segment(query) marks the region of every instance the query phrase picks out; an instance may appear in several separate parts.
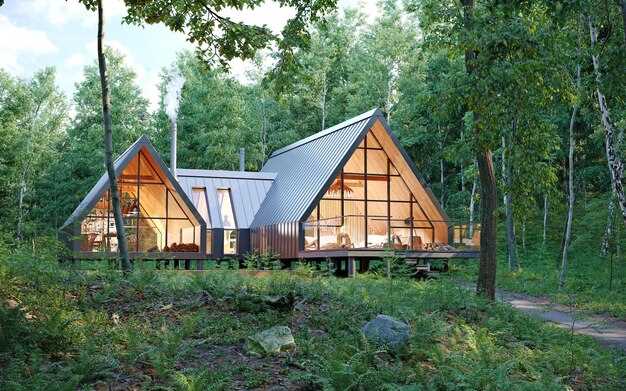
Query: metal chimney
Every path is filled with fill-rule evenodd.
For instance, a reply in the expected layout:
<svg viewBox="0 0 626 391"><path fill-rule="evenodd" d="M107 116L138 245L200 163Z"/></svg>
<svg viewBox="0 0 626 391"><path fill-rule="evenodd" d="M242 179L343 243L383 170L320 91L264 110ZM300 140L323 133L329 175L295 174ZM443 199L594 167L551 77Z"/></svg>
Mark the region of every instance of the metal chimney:
<svg viewBox="0 0 626 391"><path fill-rule="evenodd" d="M240 171L245 171L245 148L240 148Z"/></svg>
<svg viewBox="0 0 626 391"><path fill-rule="evenodd" d="M177 128L176 121L171 121L171 151L170 158L171 172L173 176L177 179L177 174L176 170L177 164Z"/></svg>

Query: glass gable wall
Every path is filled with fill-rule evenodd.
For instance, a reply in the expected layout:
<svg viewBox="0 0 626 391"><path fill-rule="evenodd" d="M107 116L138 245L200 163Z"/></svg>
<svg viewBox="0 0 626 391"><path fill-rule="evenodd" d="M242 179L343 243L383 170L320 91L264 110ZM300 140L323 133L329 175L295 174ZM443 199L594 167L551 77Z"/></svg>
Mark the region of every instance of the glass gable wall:
<svg viewBox="0 0 626 391"><path fill-rule="evenodd" d="M305 242L305 251L343 248L380 249L389 245L396 249L412 250L429 249L435 241L435 227L428 218L374 135L370 131L304 224Z"/></svg>
<svg viewBox="0 0 626 391"><path fill-rule="evenodd" d="M142 149L118 177L119 192L126 236L129 251L146 253L155 252L200 252L200 225L192 217L185 204L164 175L156 169L157 165L147 153ZM81 223L81 243L80 250L84 252L118 252L117 236L109 191L107 191Z"/></svg>

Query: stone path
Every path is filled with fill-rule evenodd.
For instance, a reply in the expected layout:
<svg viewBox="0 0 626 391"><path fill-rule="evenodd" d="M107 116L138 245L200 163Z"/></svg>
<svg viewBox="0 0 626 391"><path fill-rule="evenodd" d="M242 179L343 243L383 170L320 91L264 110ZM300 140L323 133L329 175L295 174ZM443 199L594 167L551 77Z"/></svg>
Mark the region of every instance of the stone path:
<svg viewBox="0 0 626 391"><path fill-rule="evenodd" d="M608 346L614 347L626 353L626 322L610 316L592 315L582 310L558 304L551 303L547 299L529 296L524 294L502 291L498 290L496 294L497 301L507 303L520 312L525 313L533 317L546 321L554 323L557 327L571 331L573 325L575 333L588 335L599 340L602 343Z"/></svg>

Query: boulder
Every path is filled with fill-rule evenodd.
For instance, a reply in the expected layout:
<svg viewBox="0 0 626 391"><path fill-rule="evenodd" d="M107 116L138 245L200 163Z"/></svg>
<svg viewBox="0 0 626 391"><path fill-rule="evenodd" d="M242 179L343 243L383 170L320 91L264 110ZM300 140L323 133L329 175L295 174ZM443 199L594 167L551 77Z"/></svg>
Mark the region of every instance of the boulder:
<svg viewBox="0 0 626 391"><path fill-rule="evenodd" d="M409 341L409 325L406 324L386 315L377 315L376 318L367 323L363 329L363 333L368 340L378 344L378 346L386 346L393 352L395 352Z"/></svg>
<svg viewBox="0 0 626 391"><path fill-rule="evenodd" d="M277 354L283 351L292 349L296 347L295 341L289 327L285 326L275 326L266 330L265 330L247 338L244 347L247 355L261 357L273 355Z"/></svg>

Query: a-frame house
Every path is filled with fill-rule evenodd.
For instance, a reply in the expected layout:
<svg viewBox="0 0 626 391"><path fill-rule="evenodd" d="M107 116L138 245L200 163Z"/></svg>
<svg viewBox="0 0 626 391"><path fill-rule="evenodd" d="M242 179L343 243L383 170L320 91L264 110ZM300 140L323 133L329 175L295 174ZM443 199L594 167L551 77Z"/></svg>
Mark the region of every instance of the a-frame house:
<svg viewBox="0 0 626 391"><path fill-rule="evenodd" d="M432 257L460 255L448 244L452 235L452 223L387 123L381 111L375 109L274 152L261 171L277 173L276 178L251 226L252 244L255 249L274 252L286 259L359 256L374 256L387 246Z"/></svg>
<svg viewBox="0 0 626 391"><path fill-rule="evenodd" d="M115 169L118 180L118 187L124 219L124 226L129 252L132 258L167 258L202 259L206 257L206 224L197 209L188 197L144 134L115 161ZM73 253L79 258L96 258L117 257L117 235L112 210L108 175L105 173L60 229L71 240Z"/></svg>
<svg viewBox="0 0 626 391"><path fill-rule="evenodd" d="M282 260L313 259L375 259L389 248L403 252L407 258L427 258L476 257L480 228L473 223L454 226L387 123L379 109L368 112L274 152L260 172L220 171L197 169L180 169L176 179L144 135L117 159L115 167L118 176L129 249L133 258L176 259L192 260L242 258L249 253L269 252ZM117 256L116 232L110 205L108 177L105 173L61 229L71 238L75 258L101 258Z"/></svg>

